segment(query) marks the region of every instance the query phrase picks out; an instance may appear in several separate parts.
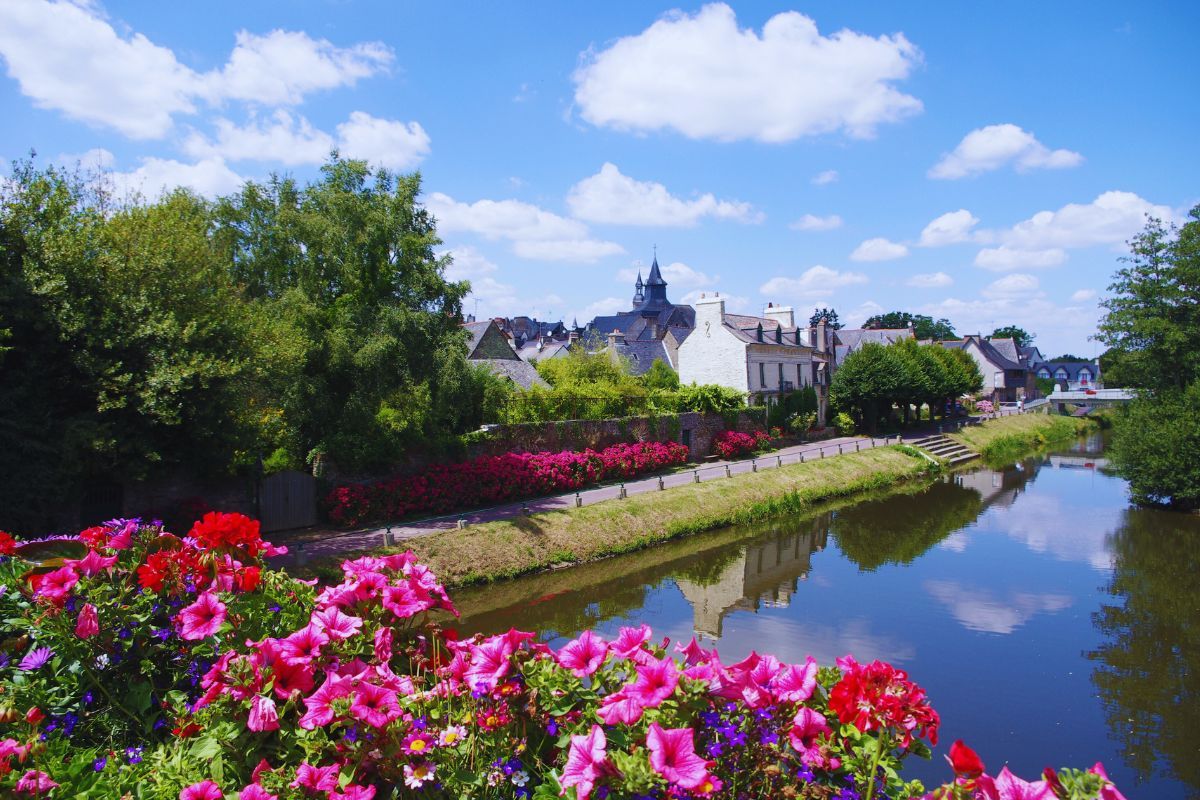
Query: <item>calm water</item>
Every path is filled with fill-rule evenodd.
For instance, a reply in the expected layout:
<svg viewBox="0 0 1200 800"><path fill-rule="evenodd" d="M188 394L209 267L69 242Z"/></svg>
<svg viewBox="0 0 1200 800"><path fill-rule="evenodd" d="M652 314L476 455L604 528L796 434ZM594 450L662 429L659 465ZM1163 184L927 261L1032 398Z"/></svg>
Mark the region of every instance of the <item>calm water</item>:
<svg viewBox="0 0 1200 800"><path fill-rule="evenodd" d="M1129 508L1124 482L1105 473L1100 441L1094 438L1067 452L1031 459L1001 470L979 469L921 488L766 527L728 530L625 557L458 595L465 630L495 632L515 627L543 630L558 645L589 626L612 636L620 626L648 622L658 634L686 642L696 632L732 663L754 648L794 662L811 653L827 665L843 653L900 664L925 687L943 719L941 754L955 738L965 738L997 772L1006 757L1015 772L1032 779L1047 765L1087 766L1100 758L1129 798L1200 798L1200 518ZM950 776L939 754L932 763L912 762L912 775L935 784Z"/></svg>

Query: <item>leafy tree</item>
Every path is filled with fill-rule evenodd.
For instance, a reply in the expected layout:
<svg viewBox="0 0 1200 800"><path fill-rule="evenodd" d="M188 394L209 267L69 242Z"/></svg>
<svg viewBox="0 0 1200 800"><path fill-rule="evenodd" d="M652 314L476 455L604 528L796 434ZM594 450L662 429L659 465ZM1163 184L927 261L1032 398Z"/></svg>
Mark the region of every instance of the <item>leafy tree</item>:
<svg viewBox="0 0 1200 800"><path fill-rule="evenodd" d="M649 370L641 376L642 382L647 388L673 390L680 388L680 382L677 373L661 359L655 359Z"/></svg>
<svg viewBox="0 0 1200 800"><path fill-rule="evenodd" d="M1035 334L1030 333L1019 327L1011 325L995 329L989 338L1012 338L1018 347L1024 347L1029 345L1035 340Z"/></svg>
<svg viewBox="0 0 1200 800"><path fill-rule="evenodd" d="M948 319L942 318L935 321L930 316L898 311L870 317L864 322L863 327L869 329L900 329L912 326L914 337L921 340L940 340L955 339L957 336L952 325Z"/></svg>
<svg viewBox="0 0 1200 800"><path fill-rule="evenodd" d="M857 350L849 354L834 374L830 387L830 401L839 408L854 410L860 422L873 433L882 413L890 408L893 400L902 393L906 379L910 377L906 364L896 349L869 341Z"/></svg>
<svg viewBox="0 0 1200 800"><path fill-rule="evenodd" d="M815 310L810 318L810 326L815 327L823 317L825 318L828 327L835 330L843 327L839 320L836 310L823 307Z"/></svg>
<svg viewBox="0 0 1200 800"><path fill-rule="evenodd" d="M1160 220L1151 219L1143 231L1130 242L1131 251L1109 288L1110 296L1100 303L1106 310L1096 338L1110 347L1108 356L1119 359L1127 385L1151 390L1168 389L1181 390L1200 377L1200 204L1189 211L1189 221L1181 228L1164 226Z"/></svg>
<svg viewBox="0 0 1200 800"><path fill-rule="evenodd" d="M1200 380L1181 392L1171 391L1158 392L1152 399L1139 399L1129 405L1120 415L1114 428L1111 452L1114 461L1122 476L1129 480L1132 499L1141 504L1164 504L1183 510L1200 509L1200 424Z"/></svg>
<svg viewBox="0 0 1200 800"><path fill-rule="evenodd" d="M1087 362L1092 360L1071 354L1064 354L1050 360L1056 362Z"/></svg>
<svg viewBox="0 0 1200 800"><path fill-rule="evenodd" d="M712 384L700 385L692 384L680 387L680 411L685 411L705 413L719 413L736 411L746 407L746 397L736 390L728 387Z"/></svg>
<svg viewBox="0 0 1200 800"><path fill-rule="evenodd" d="M582 348L571 348L566 356L538 361L537 368L539 375L555 388L564 388L570 386L596 386L601 384L611 386L633 386L637 383L630 374L628 364L622 361L614 360L607 351L588 352Z"/></svg>

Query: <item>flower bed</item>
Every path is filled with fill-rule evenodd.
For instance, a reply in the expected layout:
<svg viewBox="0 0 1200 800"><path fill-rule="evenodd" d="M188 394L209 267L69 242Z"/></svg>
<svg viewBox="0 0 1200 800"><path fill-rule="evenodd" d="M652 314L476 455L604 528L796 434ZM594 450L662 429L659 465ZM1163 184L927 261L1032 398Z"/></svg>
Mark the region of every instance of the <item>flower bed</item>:
<svg viewBox="0 0 1200 800"><path fill-rule="evenodd" d="M685 646L655 640L649 627L625 628L610 642L588 630L556 651L521 631L464 640L439 624L457 612L439 581L409 553L345 562L342 582L322 588L262 568L261 557L276 550L259 538L257 524L239 515L210 513L183 539L135 521L116 521L71 538L19 544L0 534L0 621L0 795L19 797L136 797L151 800L372 800L376 798L771 798L1043 798L1120 800L1099 765L1088 772L1064 770L1027 784L1004 769L994 778L961 742L950 749L955 781L927 796L919 782L904 782L898 771L908 756L928 756L941 722L922 690L906 673L880 661L862 665L848 656L823 669L811 658L794 665L757 652L731 665L693 640Z"/></svg>
<svg viewBox="0 0 1200 800"><path fill-rule="evenodd" d="M723 460L727 460L744 457L756 452L760 452L772 448L783 433L778 429L773 429L774 434L763 431L756 431L752 433L744 433L732 430L723 431L715 436L713 440L713 447Z"/></svg>
<svg viewBox="0 0 1200 800"><path fill-rule="evenodd" d="M437 465L420 474L402 476L367 484L351 484L337 487L324 499L329 518L337 525L352 526L372 521L402 518L413 514L444 513L575 490L598 481L633 477L688 462L688 447L674 442L644 442L614 445L598 451L519 453L480 457L459 463Z"/></svg>

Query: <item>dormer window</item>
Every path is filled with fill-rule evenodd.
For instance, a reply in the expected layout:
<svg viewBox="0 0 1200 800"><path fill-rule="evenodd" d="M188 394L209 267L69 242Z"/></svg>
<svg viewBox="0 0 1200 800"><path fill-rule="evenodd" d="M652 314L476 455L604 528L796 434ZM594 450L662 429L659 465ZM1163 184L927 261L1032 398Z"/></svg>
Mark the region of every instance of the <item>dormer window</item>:
<svg viewBox="0 0 1200 800"><path fill-rule="evenodd" d="M763 328L760 322L757 327L757 342L764 342Z"/></svg>
<svg viewBox="0 0 1200 800"><path fill-rule="evenodd" d="M1044 379L1050 378L1050 374L1048 370L1044 368L1038 371L1038 376Z"/></svg>
<svg viewBox="0 0 1200 800"><path fill-rule="evenodd" d="M1055 373L1055 378L1058 380L1066 380L1068 377L1066 370L1060 367Z"/></svg>
<svg viewBox="0 0 1200 800"><path fill-rule="evenodd" d="M776 329L776 333L775 337L776 343L782 343L782 327Z"/></svg>
<svg viewBox="0 0 1200 800"><path fill-rule="evenodd" d="M1082 369L1079 373L1079 380L1080 384L1085 386L1089 384L1091 377L1090 371L1086 369Z"/></svg>

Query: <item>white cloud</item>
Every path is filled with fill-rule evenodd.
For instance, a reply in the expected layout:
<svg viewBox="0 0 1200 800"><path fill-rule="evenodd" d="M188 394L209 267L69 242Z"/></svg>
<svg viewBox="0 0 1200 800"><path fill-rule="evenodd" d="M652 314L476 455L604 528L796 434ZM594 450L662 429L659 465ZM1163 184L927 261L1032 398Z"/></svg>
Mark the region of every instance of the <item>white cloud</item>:
<svg viewBox="0 0 1200 800"><path fill-rule="evenodd" d="M1011 592L1007 598L997 597L988 590L948 580L926 580L923 585L927 593L947 607L956 620L969 630L998 634L1010 634L1038 614L1054 614L1069 608L1075 600L1069 595L1051 593Z"/></svg>
<svg viewBox="0 0 1200 800"><path fill-rule="evenodd" d="M840 318L844 325L852 328L861 326L869 317L884 313L883 306L873 301L868 300L864 302L857 307L849 310L840 316Z"/></svg>
<svg viewBox="0 0 1200 800"><path fill-rule="evenodd" d="M835 214L823 217L810 214L806 214L789 225L792 230L815 231L824 231L836 229L843 225L843 221L841 217Z"/></svg>
<svg viewBox="0 0 1200 800"><path fill-rule="evenodd" d="M218 72L204 75L214 98L241 100L266 105L293 105L302 101L307 93L351 85L388 67L394 58L391 49L379 42L361 43L348 48L340 48L323 39L313 39L305 32L274 30L262 36L244 31L237 32L235 47L227 64Z"/></svg>
<svg viewBox="0 0 1200 800"><path fill-rule="evenodd" d="M380 119L360 111L352 112L348 120L337 126L337 138L312 126L306 119L279 108L267 121L253 120L245 126L239 126L226 119L217 120L215 141L193 132L185 141L182 149L193 157L220 157L232 161L275 161L290 165L322 163L335 148L345 157L367 160L376 166L398 169L413 167L429 152L430 139L419 124Z"/></svg>
<svg viewBox="0 0 1200 800"><path fill-rule="evenodd" d="M685 263L679 262L674 262L660 267L660 272L669 285L681 289L710 287L720 282L720 276L712 276L694 269ZM617 274L617 280L622 283L633 284L636 280L639 271L638 267L620 269ZM648 273L643 265L640 270L644 279Z"/></svg>
<svg viewBox="0 0 1200 800"><path fill-rule="evenodd" d="M418 122L405 122L378 118L361 111L353 111L347 121L337 126L339 148L342 155L352 158L366 160L375 165L395 170L409 169L419 163L430 152L430 138Z"/></svg>
<svg viewBox="0 0 1200 800"><path fill-rule="evenodd" d="M269 104L295 104L311 91L347 85L387 67L393 57L389 48L375 42L340 48L301 32L274 31L262 36L240 31L228 63L218 70L201 74L180 63L172 50L155 44L139 32L122 36L87 4L41 0L8 0L0 5L0 52L22 92L39 107L61 111L71 118L114 129L134 139L162 138L172 129L174 115L195 113L198 99L217 104L229 99Z"/></svg>
<svg viewBox="0 0 1200 800"><path fill-rule="evenodd" d="M170 159L146 158L138 168L129 172L114 172L110 174L115 190L122 195L139 194L151 198L157 197L165 190L169 191L180 186L189 188L201 195L211 197L236 191L243 184L243 178L228 167L223 160L217 157L209 157L190 164Z"/></svg>
<svg viewBox="0 0 1200 800"><path fill-rule="evenodd" d="M891 260L903 257L908 254L908 249L904 244L891 242L885 238L873 238L861 242L850 255L851 260L863 262Z"/></svg>
<svg viewBox="0 0 1200 800"><path fill-rule="evenodd" d="M989 333L995 328L1006 325L1016 325L1037 333L1038 342L1043 352L1071 352L1090 351L1089 336L1095 331L1099 315L1098 309L1093 305L1061 305L1046 299L1042 292L1035 289L1031 292L1000 293L980 298L968 299L951 297L913 309L915 313L921 313L936 318L949 318L960 333Z"/></svg>
<svg viewBox="0 0 1200 800"><path fill-rule="evenodd" d="M513 252L520 257L539 260L591 263L605 257L623 254L626 250L617 243L590 239L565 239L563 240L534 240L516 241L513 245Z"/></svg>
<svg viewBox="0 0 1200 800"><path fill-rule="evenodd" d="M634 131L675 130L690 138L723 140L754 139L766 142L787 142L802 136L845 130L851 137L871 137L879 124L899 120L921 111L920 101L895 89L892 83L905 79L922 55L902 34L874 37L844 29L829 36L821 36L813 19L796 12L780 13L767 21L760 35L751 29L739 29L734 11L727 5L715 2L692 15L673 10L639 34L623 37L600 51L587 52L574 75L575 99L583 118L594 125Z"/></svg>
<svg viewBox="0 0 1200 800"><path fill-rule="evenodd" d="M821 171L810 180L813 185L821 186L830 184L838 181L840 176L837 170L830 170Z"/></svg>
<svg viewBox="0 0 1200 800"><path fill-rule="evenodd" d="M972 229L980 220L964 208L956 211L943 214L932 221L923 229L920 236L919 245L927 247L933 247L969 241L972 237Z"/></svg>
<svg viewBox="0 0 1200 800"><path fill-rule="evenodd" d="M947 273L939 271L934 273L929 273L915 274L904 282L908 286L918 288L937 288L949 286L953 284L953 279Z"/></svg>
<svg viewBox="0 0 1200 800"><path fill-rule="evenodd" d="M82 153L72 154L67 153L61 154L55 159L55 163L69 167L79 164L83 169L107 170L115 165L115 156L111 151L101 148L93 148Z"/></svg>
<svg viewBox="0 0 1200 800"><path fill-rule="evenodd" d="M1052 169L1074 167L1083 162L1083 157L1078 153L1064 149L1050 150L1036 139L1034 135L1013 124L999 124L976 129L967 134L953 152L946 154L928 173L929 177L939 179L957 179L999 169L1011 163L1020 172L1036 169Z"/></svg>
<svg viewBox="0 0 1200 800"><path fill-rule="evenodd" d="M979 251L974 260L975 265L991 271L1007 271L1019 269L1036 269L1058 266L1067 260L1067 253L1058 247L1042 250L1025 250L1001 246L994 248L986 248Z"/></svg>
<svg viewBox="0 0 1200 800"><path fill-rule="evenodd" d="M806 297L826 297L832 295L834 289L847 286L868 283L867 277L861 273L849 272L840 272L821 265L817 265L810 268L797 277L776 276L770 279L759 287L761 295L783 299L791 295L798 295Z"/></svg>
<svg viewBox="0 0 1200 800"><path fill-rule="evenodd" d="M215 140L210 140L195 132L183 143L183 151L194 158L220 157L233 161L275 161L289 165L321 163L337 145L329 134L314 128L304 117L296 117L282 109L277 111L267 120L254 120L244 126L239 126L226 119L217 119Z"/></svg>
<svg viewBox="0 0 1200 800"><path fill-rule="evenodd" d="M607 224L692 227L703 217L735 220L741 222L760 222L763 216L747 202L719 200L710 192L690 200L682 200L672 195L663 184L647 181L639 181L621 173L618 167L611 163L605 163L598 173L582 180L570 189L566 202L575 217L591 222Z"/></svg>
<svg viewBox="0 0 1200 800"><path fill-rule="evenodd" d="M1019 273L1013 273L997 280L988 285L982 292L985 297L994 298L1012 298L1033 296L1038 294L1039 284L1038 278L1032 275Z"/></svg>
<svg viewBox="0 0 1200 800"><path fill-rule="evenodd" d="M572 318L578 321L581 325L585 325L592 321L595 317L611 315L626 311L630 308L630 300L613 297L607 297L596 301L574 312ZM601 331L603 335L609 331Z"/></svg>
<svg viewBox="0 0 1200 800"><path fill-rule="evenodd" d="M1097 296L1097 292L1090 289L1080 289L1071 294L1070 299L1071 301L1080 303L1094 300Z"/></svg>
<svg viewBox="0 0 1200 800"><path fill-rule="evenodd" d="M1069 248L1108 244L1121 244L1144 227L1147 215L1169 221L1173 219L1172 210L1166 206L1152 204L1133 193L1121 191L1107 191L1088 204L1069 204L1056 211L1042 211L999 234L1001 241L1015 247L1028 249Z"/></svg>

